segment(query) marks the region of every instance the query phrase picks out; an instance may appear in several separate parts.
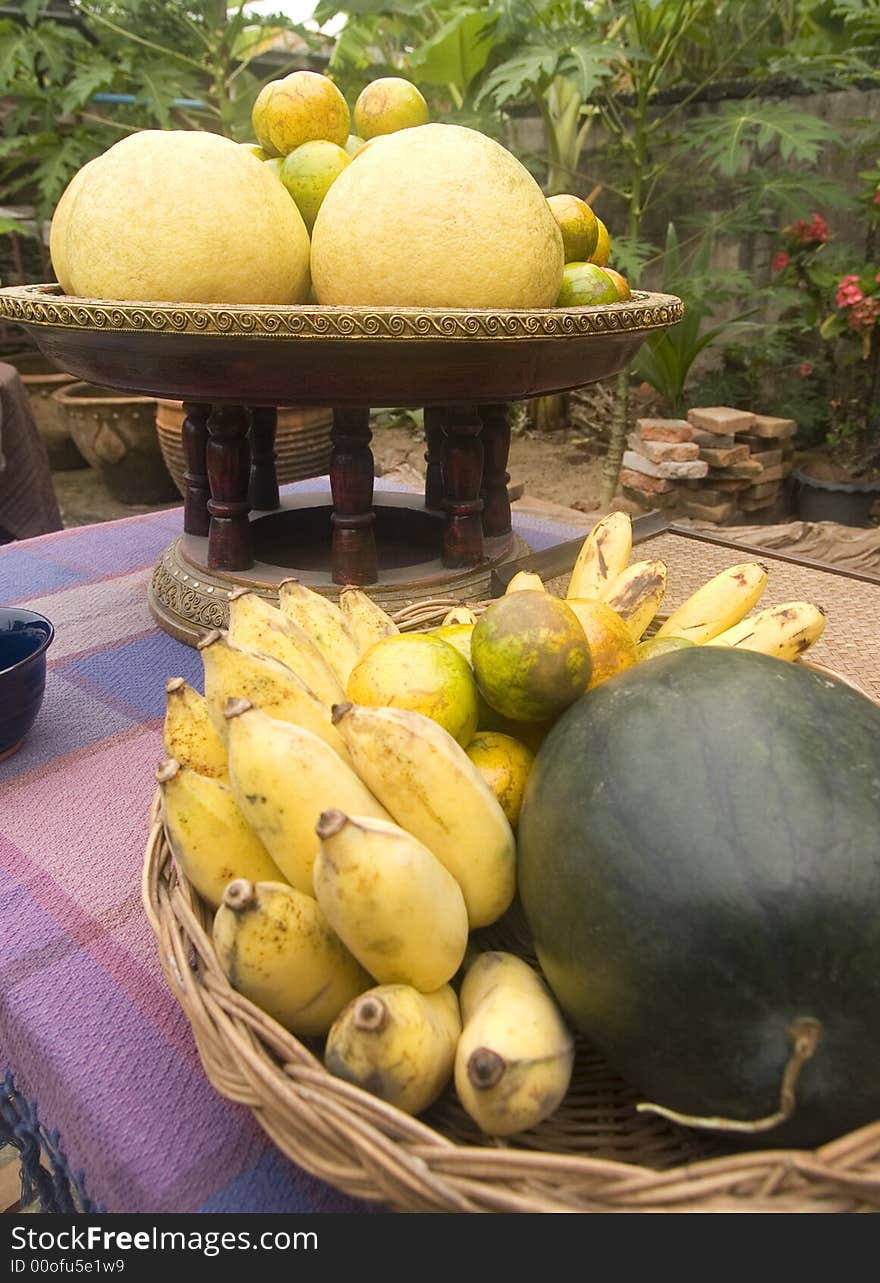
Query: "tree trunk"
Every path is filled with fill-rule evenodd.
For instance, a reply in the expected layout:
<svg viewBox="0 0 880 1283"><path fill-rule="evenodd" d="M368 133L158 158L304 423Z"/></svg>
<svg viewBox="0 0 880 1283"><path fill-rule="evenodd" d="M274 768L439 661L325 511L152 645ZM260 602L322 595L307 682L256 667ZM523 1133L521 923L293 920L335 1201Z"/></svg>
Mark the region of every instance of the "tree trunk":
<svg viewBox="0 0 880 1283"><path fill-rule="evenodd" d="M610 441L602 473L599 502L601 510L609 508L617 489L625 445L628 414L629 386L629 368L627 365L618 375Z"/></svg>

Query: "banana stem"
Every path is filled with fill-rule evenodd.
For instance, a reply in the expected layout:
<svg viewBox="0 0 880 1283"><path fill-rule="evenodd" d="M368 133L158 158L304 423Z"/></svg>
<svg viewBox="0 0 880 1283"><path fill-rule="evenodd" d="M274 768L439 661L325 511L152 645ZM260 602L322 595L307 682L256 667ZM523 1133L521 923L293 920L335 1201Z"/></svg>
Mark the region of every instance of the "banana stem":
<svg viewBox="0 0 880 1283"><path fill-rule="evenodd" d="M467 1074L470 1081L475 1088L482 1090L487 1090L496 1085L502 1077L506 1068L506 1062L497 1052L485 1047L479 1047L474 1050L468 1059L467 1068Z"/></svg>
<svg viewBox="0 0 880 1283"><path fill-rule="evenodd" d="M638 1111L654 1113L681 1125L708 1130L731 1133L754 1134L769 1131L786 1121L793 1115L796 1107L796 1090L803 1066L811 1059L821 1039L823 1030L820 1022L812 1018L804 1018L794 1022L787 1031L792 1045L792 1050L784 1070L781 1084L779 1109L766 1117L749 1121L724 1118L686 1115L649 1102L638 1103L636 1107Z"/></svg>
<svg viewBox="0 0 880 1283"><path fill-rule="evenodd" d="M368 996L361 999L357 1004L353 1018L353 1024L355 1028L363 1032L377 1033L382 1031L389 1022L389 1013L386 1004L379 998L375 996Z"/></svg>
<svg viewBox="0 0 880 1283"><path fill-rule="evenodd" d="M257 900L255 887L253 883L242 877L229 882L223 893L223 904L229 909L235 912L241 912L255 905Z"/></svg>
<svg viewBox="0 0 880 1283"><path fill-rule="evenodd" d="M338 809L330 809L321 813L315 828L318 837L323 841L339 833L349 821L345 813Z"/></svg>

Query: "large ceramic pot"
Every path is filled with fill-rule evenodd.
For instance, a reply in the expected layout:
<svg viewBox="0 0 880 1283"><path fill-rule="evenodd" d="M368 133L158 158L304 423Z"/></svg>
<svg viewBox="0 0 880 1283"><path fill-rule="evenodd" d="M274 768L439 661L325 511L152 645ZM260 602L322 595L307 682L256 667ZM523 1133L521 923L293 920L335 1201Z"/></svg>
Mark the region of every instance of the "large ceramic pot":
<svg viewBox="0 0 880 1283"><path fill-rule="evenodd" d="M327 474L329 467L331 445L332 409L323 407L280 407L275 445L277 478L280 484ZM160 399L156 403L156 429L162 456L180 494L185 492L184 476L185 464L181 436L184 415L181 401Z"/></svg>
<svg viewBox="0 0 880 1283"><path fill-rule="evenodd" d="M155 434L155 402L153 398L121 394L111 389L84 382L75 382L57 391L53 396L66 418L71 436L88 463L99 472L109 492L124 504L148 504L170 502L177 497L174 484L164 464Z"/></svg>
<svg viewBox="0 0 880 1283"><path fill-rule="evenodd" d="M86 467L86 461L71 438L66 417L53 396L54 392L73 383L76 377L61 370L50 360L34 349L28 348L0 356L0 360L15 367L18 371L28 395L33 416L47 452L51 469L56 472Z"/></svg>
<svg viewBox="0 0 880 1283"><path fill-rule="evenodd" d="M830 521L850 526L865 526L869 524L873 506L880 492L880 481L840 481L826 480L811 476L808 471L796 470L795 475L798 517L806 521Z"/></svg>

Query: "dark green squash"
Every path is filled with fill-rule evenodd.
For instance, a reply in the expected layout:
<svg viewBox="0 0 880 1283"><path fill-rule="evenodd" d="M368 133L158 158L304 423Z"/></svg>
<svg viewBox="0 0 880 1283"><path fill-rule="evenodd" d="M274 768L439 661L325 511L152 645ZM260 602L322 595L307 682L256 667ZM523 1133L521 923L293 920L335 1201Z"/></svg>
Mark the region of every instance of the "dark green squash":
<svg viewBox="0 0 880 1283"><path fill-rule="evenodd" d="M813 1146L880 1117L880 708L847 686L803 667L755 654L705 647L674 653L629 670L587 694L565 713L542 745L527 790L519 828L519 888L544 973L567 1015L648 1101L692 1118L766 1122L749 1144ZM786 1070L790 1118L776 1123Z"/></svg>

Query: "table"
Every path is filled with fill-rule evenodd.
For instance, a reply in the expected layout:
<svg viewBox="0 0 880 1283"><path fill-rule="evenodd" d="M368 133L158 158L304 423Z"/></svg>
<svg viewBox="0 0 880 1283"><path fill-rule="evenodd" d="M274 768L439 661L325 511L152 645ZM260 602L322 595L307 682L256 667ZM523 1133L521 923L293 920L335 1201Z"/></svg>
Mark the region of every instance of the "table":
<svg viewBox="0 0 880 1283"><path fill-rule="evenodd" d="M0 602L25 604L50 616L56 627L43 709L22 750L0 766L0 1069L10 1069L20 1096L37 1105L42 1122L56 1132L78 1195L112 1211L358 1212L372 1210L302 1173L270 1144L245 1108L221 1100L204 1077L188 1025L164 981L140 899L140 875L155 764L160 756L165 678L178 674L201 687L198 653L159 630L148 613L146 592L156 558L181 523L180 509L56 533L0 549ZM821 569L791 565L763 552L771 571L769 600L808 596L828 607L830 625L815 654L880 698L880 587ZM695 543L681 535L662 533L639 555L669 558L669 606L674 606L706 577L741 557L723 543ZM513 527L535 550L570 539L592 522L588 516L566 520L516 510ZM320 494L321 483L300 482L290 492ZM25 1118L21 1135L33 1141L34 1120Z"/></svg>

